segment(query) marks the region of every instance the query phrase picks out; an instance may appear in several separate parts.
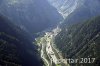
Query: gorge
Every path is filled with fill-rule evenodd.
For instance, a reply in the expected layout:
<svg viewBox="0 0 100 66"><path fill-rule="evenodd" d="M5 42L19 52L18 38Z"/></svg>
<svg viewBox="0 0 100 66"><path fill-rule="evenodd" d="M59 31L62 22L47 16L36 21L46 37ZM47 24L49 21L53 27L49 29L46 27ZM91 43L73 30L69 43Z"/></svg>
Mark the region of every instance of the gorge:
<svg viewBox="0 0 100 66"><path fill-rule="evenodd" d="M98 0L1 0L0 3L0 66L47 66L100 66L100 19L100 1ZM83 60L82 62L80 61Z"/></svg>

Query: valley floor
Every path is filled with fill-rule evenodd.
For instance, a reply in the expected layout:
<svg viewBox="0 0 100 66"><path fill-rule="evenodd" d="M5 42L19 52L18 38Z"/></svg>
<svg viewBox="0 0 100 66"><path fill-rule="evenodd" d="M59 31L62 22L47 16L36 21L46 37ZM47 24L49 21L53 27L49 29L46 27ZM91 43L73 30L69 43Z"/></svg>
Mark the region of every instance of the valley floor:
<svg viewBox="0 0 100 66"><path fill-rule="evenodd" d="M66 60L64 60L60 52L59 53L59 49L58 51L54 43L55 36L62 30L58 27L56 28L50 32L45 32L45 35L42 37L40 37L36 39L37 43L40 47L41 49L40 48L41 54L41 56L43 60L44 61L46 66L69 66L69 65Z"/></svg>

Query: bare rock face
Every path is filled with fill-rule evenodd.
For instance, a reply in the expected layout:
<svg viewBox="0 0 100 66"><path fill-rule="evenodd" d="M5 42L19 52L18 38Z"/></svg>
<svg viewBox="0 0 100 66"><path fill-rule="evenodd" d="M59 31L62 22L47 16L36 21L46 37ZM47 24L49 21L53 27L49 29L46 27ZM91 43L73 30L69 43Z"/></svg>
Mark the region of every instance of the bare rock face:
<svg viewBox="0 0 100 66"><path fill-rule="evenodd" d="M77 5L77 1L79 0L48 0L51 4L52 5L57 8L58 12L65 18L76 9Z"/></svg>
<svg viewBox="0 0 100 66"><path fill-rule="evenodd" d="M56 7L59 12L60 14L61 12L61 15L65 18L70 14L75 11L76 12L78 10L82 10L83 11L85 7L85 10L91 11L91 15L98 15L96 14L100 13L100 6L99 8L100 4L99 5L100 1L98 0L93 1L95 0L47 0L55 7ZM86 8L87 8L87 9L86 10Z"/></svg>

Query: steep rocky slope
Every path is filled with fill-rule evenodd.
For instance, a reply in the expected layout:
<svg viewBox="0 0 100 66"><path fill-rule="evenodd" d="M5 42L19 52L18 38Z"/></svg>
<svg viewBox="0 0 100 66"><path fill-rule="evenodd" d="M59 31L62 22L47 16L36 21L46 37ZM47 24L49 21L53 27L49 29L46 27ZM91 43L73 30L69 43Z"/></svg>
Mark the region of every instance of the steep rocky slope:
<svg viewBox="0 0 100 66"><path fill-rule="evenodd" d="M58 12L64 17L62 18L65 18L77 8L77 6L78 0L48 0L51 4L52 5L56 8L57 8Z"/></svg>
<svg viewBox="0 0 100 66"><path fill-rule="evenodd" d="M67 25L65 26L77 23L82 22L88 19L89 19L94 16L99 16L100 14L100 1L98 0L93 1L95 0L80 0L76 3L78 3L77 6L77 8L67 17L66 18L64 21L64 25Z"/></svg>
<svg viewBox="0 0 100 66"><path fill-rule="evenodd" d="M99 12L100 14L100 6L99 8L100 4L100 1L98 0L48 0L51 4L52 5L56 8L57 8L58 12L62 14L61 15L65 18L67 17L68 18L64 21L68 21L67 20L71 22L75 20L77 22L78 19L79 21L79 17L80 17L80 21L81 19L82 21L84 16L84 19L88 18L92 16L98 15ZM69 16L67 15L72 14ZM83 17L81 17L79 16L82 16Z"/></svg>

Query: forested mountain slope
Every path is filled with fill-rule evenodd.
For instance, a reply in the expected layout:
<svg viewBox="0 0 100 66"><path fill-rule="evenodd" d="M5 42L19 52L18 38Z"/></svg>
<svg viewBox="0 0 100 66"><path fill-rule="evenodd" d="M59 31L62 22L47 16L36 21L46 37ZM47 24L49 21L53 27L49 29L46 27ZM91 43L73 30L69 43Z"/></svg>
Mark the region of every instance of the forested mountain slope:
<svg viewBox="0 0 100 66"><path fill-rule="evenodd" d="M54 7L53 7L45 0L0 0L0 14L3 14L1 15L0 16L0 66L31 66L42 66L43 64L42 60L41 59L38 51L37 50L38 47L37 46L33 44L33 40L34 41L36 37L38 32L44 31L45 29L52 28L58 24L63 18L62 17L57 11Z"/></svg>
<svg viewBox="0 0 100 66"><path fill-rule="evenodd" d="M75 59L78 58L76 59L85 58L95 58L95 62L93 63L85 63L81 64L75 63L77 64L71 64L71 66L82 66L80 65L85 66L100 66L100 16L96 17L95 17L91 19L84 22L78 23L73 25L67 26L65 26L63 27L61 32L57 35L55 39L55 43L58 48L58 49L62 51L63 57L68 59L69 58Z"/></svg>
<svg viewBox="0 0 100 66"><path fill-rule="evenodd" d="M42 62L39 55L38 56L37 48L32 42L32 36L31 36L26 32L19 27L13 24L13 22L12 22L7 18L1 15L0 16L0 66L35 66L33 65L38 66L42 66L43 63Z"/></svg>
<svg viewBox="0 0 100 66"><path fill-rule="evenodd" d="M0 13L1 13L11 19L16 24L25 30L26 30L33 34L37 32L39 32L50 27L52 27L56 25L56 24L62 20L62 17L61 16L54 7L53 7L45 0L2 0L0 4Z"/></svg>

